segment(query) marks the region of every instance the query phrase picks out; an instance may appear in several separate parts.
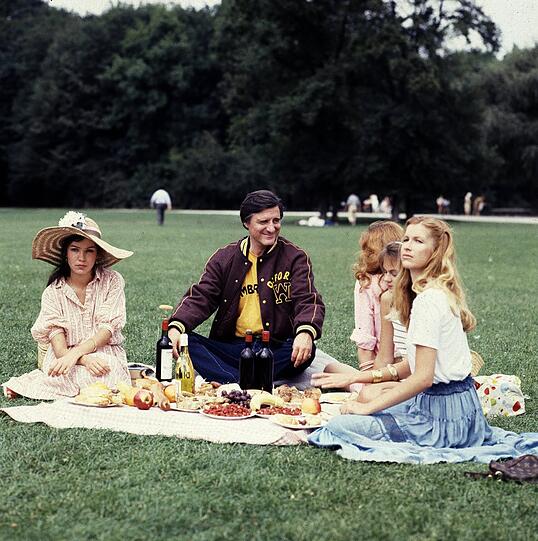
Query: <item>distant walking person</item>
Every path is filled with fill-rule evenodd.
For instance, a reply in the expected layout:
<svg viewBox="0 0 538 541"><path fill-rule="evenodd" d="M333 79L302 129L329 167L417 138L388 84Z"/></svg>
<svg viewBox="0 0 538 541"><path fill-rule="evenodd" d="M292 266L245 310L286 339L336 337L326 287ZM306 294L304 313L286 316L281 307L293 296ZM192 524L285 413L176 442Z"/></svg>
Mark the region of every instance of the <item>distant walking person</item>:
<svg viewBox="0 0 538 541"><path fill-rule="evenodd" d="M450 201L447 199L442 195L441 195L436 199L437 211L438 209L438 214L448 214L449 212Z"/></svg>
<svg viewBox="0 0 538 541"><path fill-rule="evenodd" d="M150 202L151 207L157 209L157 220L159 226L164 224L165 213L166 209L171 210L172 204L170 196L166 190L162 189L157 189L151 197Z"/></svg>
<svg viewBox="0 0 538 541"><path fill-rule="evenodd" d="M346 203L348 214L348 220L351 225L356 225L356 215L357 211L360 211L360 205L361 205L359 197L355 193L351 193L347 199Z"/></svg>
<svg viewBox="0 0 538 541"><path fill-rule="evenodd" d="M475 200L473 204L473 214L476 215L480 216L482 213L484 209L486 203L485 202L485 198L482 194L475 199Z"/></svg>
<svg viewBox="0 0 538 541"><path fill-rule="evenodd" d="M464 214L467 216L471 215L472 207L472 194L471 192L467 192L464 198Z"/></svg>

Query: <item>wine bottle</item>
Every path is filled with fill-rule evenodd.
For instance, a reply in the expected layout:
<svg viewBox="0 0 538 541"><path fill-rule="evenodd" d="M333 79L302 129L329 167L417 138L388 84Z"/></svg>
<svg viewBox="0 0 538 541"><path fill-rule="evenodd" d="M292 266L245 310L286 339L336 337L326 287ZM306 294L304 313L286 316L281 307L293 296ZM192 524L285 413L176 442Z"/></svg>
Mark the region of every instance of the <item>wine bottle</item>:
<svg viewBox="0 0 538 541"><path fill-rule="evenodd" d="M272 394L273 388L273 382L274 360L273 354L269 346L270 338L270 331L262 331L262 348L257 352L256 359L256 378L259 388Z"/></svg>
<svg viewBox="0 0 538 541"><path fill-rule="evenodd" d="M245 336L245 346L240 354L239 365L239 386L244 390L255 388L254 377L254 372L255 354L252 349L253 336L251 330L247 330Z"/></svg>
<svg viewBox="0 0 538 541"><path fill-rule="evenodd" d="M180 339L180 346L179 355L176 364L175 375L176 397L180 396L186 392L194 394L195 386L195 373L193 364L189 354L188 343L188 334L181 334Z"/></svg>
<svg viewBox="0 0 538 541"><path fill-rule="evenodd" d="M168 336L168 320L163 318L161 329L162 327L162 337L157 341L156 348L156 376L159 381L171 381L173 377L173 354L172 349L173 347L171 341Z"/></svg>

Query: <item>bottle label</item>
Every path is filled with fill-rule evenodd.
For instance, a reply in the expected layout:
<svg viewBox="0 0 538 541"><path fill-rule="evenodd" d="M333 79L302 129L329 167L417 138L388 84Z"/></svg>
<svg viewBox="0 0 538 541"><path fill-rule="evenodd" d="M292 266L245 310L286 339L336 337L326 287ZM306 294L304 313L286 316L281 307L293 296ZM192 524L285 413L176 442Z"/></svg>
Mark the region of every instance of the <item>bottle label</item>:
<svg viewBox="0 0 538 541"><path fill-rule="evenodd" d="M164 349L160 351L161 359L161 380L172 380L173 376L173 351L170 349Z"/></svg>

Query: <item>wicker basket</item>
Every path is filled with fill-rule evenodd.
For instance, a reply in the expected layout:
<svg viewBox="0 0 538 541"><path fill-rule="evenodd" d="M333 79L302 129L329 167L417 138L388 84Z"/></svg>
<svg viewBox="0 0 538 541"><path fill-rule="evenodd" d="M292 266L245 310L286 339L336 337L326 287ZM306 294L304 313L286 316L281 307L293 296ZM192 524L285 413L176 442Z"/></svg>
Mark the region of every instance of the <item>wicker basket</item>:
<svg viewBox="0 0 538 541"><path fill-rule="evenodd" d="M484 364L484 361L480 354L479 354L475 351L471 350L471 363L472 361L471 376L474 376L473 377L477 376Z"/></svg>

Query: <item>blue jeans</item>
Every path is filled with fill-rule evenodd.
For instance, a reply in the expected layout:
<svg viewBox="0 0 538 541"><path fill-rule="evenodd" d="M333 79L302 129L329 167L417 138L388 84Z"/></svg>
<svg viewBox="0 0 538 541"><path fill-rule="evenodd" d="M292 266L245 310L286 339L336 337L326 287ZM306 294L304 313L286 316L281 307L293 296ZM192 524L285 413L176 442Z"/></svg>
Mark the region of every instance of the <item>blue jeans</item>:
<svg viewBox="0 0 538 541"><path fill-rule="evenodd" d="M221 342L207 338L196 333L189 333L189 351L195 370L208 381L216 381L222 383L239 382L239 355L245 344L244 339L239 338L226 342ZM313 361L315 354L315 345L313 347L310 359L296 368L291 361L293 339L289 339L283 342L271 340L270 345L274 358L274 380L286 379L291 378L304 371ZM253 349L256 353L262 346L261 339L255 338L253 344Z"/></svg>

